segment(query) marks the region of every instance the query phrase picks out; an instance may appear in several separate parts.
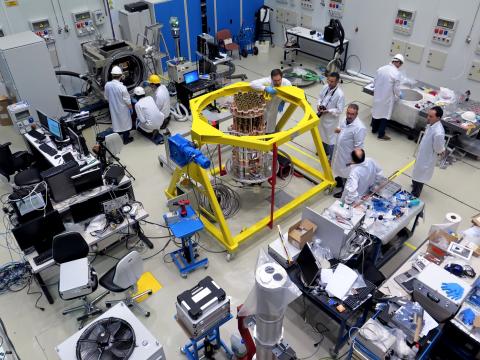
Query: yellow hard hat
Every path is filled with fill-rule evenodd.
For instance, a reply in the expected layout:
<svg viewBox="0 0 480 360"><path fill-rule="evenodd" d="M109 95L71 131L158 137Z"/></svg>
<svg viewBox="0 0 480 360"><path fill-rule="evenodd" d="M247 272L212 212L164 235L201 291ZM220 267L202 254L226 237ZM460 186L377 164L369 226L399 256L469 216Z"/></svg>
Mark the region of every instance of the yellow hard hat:
<svg viewBox="0 0 480 360"><path fill-rule="evenodd" d="M154 84L160 84L161 82L160 77L158 75L154 74L153 74L149 76L148 81L149 83Z"/></svg>

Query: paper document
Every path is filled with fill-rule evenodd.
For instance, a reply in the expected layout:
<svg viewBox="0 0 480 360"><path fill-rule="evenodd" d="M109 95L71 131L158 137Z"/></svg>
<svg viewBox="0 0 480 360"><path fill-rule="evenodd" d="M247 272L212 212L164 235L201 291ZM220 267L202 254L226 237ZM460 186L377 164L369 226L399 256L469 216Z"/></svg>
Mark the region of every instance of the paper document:
<svg viewBox="0 0 480 360"><path fill-rule="evenodd" d="M348 293L352 286L355 282L358 276L358 274L347 266L343 264L339 264L335 270L333 275L325 289L329 296L332 296L337 298L343 300Z"/></svg>

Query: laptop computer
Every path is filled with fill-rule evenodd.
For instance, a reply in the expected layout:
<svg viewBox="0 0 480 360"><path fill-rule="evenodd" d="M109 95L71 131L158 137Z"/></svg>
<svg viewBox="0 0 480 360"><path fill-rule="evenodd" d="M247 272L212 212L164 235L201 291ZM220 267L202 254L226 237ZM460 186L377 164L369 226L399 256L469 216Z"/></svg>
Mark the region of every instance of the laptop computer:
<svg viewBox="0 0 480 360"><path fill-rule="evenodd" d="M199 75L198 71L195 70L184 74L184 79L186 84L192 84L198 81L199 81Z"/></svg>
<svg viewBox="0 0 480 360"><path fill-rule="evenodd" d="M320 274L321 269L311 249L309 243L305 244L297 258L297 263L300 269L301 273L301 279L305 286L309 287L314 286L317 279Z"/></svg>

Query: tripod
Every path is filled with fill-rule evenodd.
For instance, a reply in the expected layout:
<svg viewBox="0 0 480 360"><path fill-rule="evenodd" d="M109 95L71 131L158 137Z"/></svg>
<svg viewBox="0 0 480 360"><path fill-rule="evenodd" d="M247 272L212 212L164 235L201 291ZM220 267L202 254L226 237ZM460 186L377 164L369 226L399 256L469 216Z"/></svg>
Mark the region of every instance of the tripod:
<svg viewBox="0 0 480 360"><path fill-rule="evenodd" d="M104 141L102 141L97 136L98 146L99 144L98 158L101 163L103 168L105 169L108 165L107 156L107 154L116 161L133 180L136 180L134 176L130 173L125 165L121 163L120 159L115 155L105 146Z"/></svg>

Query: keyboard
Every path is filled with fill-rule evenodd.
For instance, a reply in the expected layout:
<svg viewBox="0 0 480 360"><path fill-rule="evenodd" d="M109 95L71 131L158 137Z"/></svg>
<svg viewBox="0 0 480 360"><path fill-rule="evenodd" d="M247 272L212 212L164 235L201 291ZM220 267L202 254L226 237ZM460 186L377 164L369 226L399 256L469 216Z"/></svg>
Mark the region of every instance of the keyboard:
<svg viewBox="0 0 480 360"><path fill-rule="evenodd" d="M362 288L359 288L355 289L356 293L356 294L348 296L343 302L344 306L345 305L352 310L355 310L363 304L368 298L372 296L374 291L375 291L376 287L374 284L365 279L364 280L367 286Z"/></svg>
<svg viewBox="0 0 480 360"><path fill-rule="evenodd" d="M59 174L66 170L67 170L76 166L78 167L78 164L74 161L70 161L63 164L53 167L50 168L40 173L41 177L45 179L46 178Z"/></svg>
<svg viewBox="0 0 480 360"><path fill-rule="evenodd" d="M38 266L47 262L53 258L52 255L52 249L50 249L33 258L34 263Z"/></svg>
<svg viewBox="0 0 480 360"><path fill-rule="evenodd" d="M41 133L34 129L33 129L29 131L28 134L29 135L36 139L41 141L45 139L46 137L45 135Z"/></svg>
<svg viewBox="0 0 480 360"><path fill-rule="evenodd" d="M52 147L46 144L41 144L39 147L39 149L51 156L52 156L56 155L58 151Z"/></svg>

